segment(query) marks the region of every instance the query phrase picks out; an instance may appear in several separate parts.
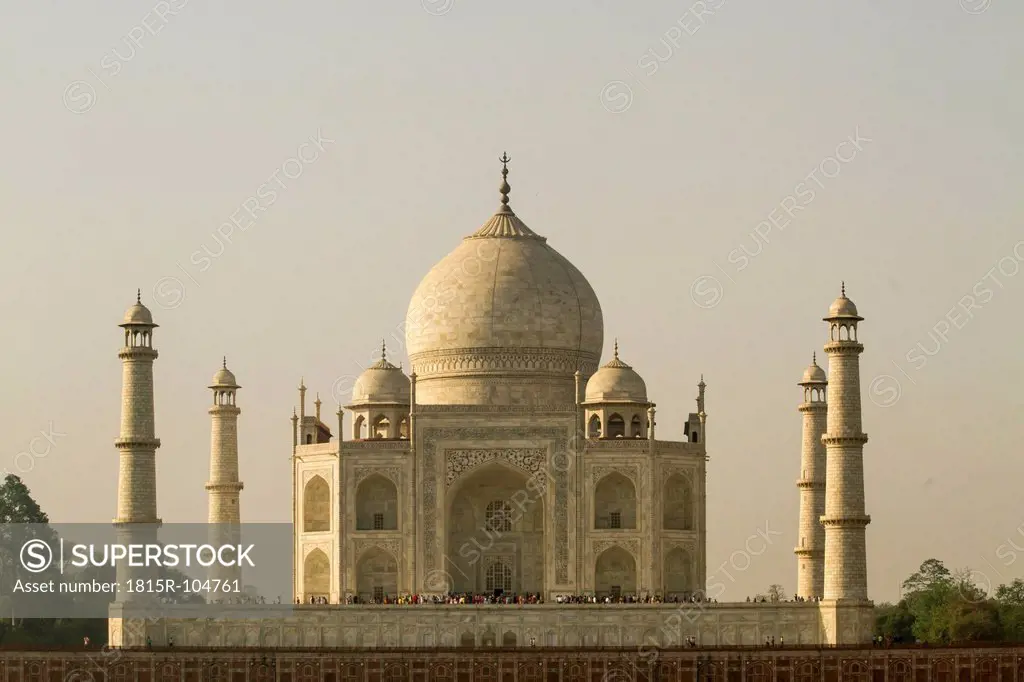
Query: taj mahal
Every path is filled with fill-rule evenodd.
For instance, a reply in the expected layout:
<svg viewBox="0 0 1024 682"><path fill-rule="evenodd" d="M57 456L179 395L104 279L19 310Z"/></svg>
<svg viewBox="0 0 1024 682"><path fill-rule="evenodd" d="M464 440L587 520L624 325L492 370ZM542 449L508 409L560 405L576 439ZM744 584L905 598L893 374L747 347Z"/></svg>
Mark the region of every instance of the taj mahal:
<svg viewBox="0 0 1024 682"><path fill-rule="evenodd" d="M599 298L582 273L512 211L507 156L502 157L499 209L426 274L413 295L403 323L409 371L387 359L387 350L351 384L351 399L333 414L323 414L319 397L309 402L303 379L292 419L291 463L281 455L282 481L289 466L294 527L292 604L261 614L250 606L219 604L215 619L204 606L163 606L156 618L145 603L126 597L110 606L110 643L126 647L172 641L189 646L343 647L538 646L655 646L758 644L773 635L795 644L853 644L871 641L874 609L867 592L864 487L858 325L863 319L843 288L824 316L823 339L828 371L813 361L799 380L802 453L792 453L800 505L796 567L799 602L721 603L706 591L706 484L709 459L705 380L695 371L695 411L687 416L682 434L663 433L643 376L615 342L611 359L602 359L606 330ZM156 500L157 440L154 424L154 319L140 295L123 319L123 379L116 528L127 534L159 523ZM224 361L211 382L209 522L223 527L241 523L242 486L237 437L242 404L239 382ZM437 597L453 594L489 595L485 603L453 604ZM416 595L425 603L393 604L400 595ZM512 595L531 595L530 603L506 603ZM592 595L591 604L566 598Z"/></svg>

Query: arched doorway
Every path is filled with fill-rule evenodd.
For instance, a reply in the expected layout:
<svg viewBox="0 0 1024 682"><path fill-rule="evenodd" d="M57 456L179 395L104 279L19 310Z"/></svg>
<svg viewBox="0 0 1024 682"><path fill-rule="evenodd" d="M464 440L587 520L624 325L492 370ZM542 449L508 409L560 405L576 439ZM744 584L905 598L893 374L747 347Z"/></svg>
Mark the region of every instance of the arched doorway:
<svg viewBox="0 0 1024 682"><path fill-rule="evenodd" d="M692 579L692 565L690 553L681 547L677 547L665 554L663 575L664 593L667 599L682 598L687 597L696 590Z"/></svg>
<svg viewBox="0 0 1024 682"><path fill-rule="evenodd" d="M379 547L375 547L366 551L357 561L357 592L361 601L368 602L380 602L386 597L395 597L398 593L398 565L394 556Z"/></svg>
<svg viewBox="0 0 1024 682"><path fill-rule="evenodd" d="M628 551L618 546L613 546L601 553L595 564L595 593L597 597L635 595L637 586L637 573L635 559Z"/></svg>
<svg viewBox="0 0 1024 682"><path fill-rule="evenodd" d="M448 493L445 526L447 545L446 570L451 576L452 589L456 592L491 593L500 589L504 594L544 592L544 512L540 486L528 479L524 472L500 461L492 461L469 472L453 483Z"/></svg>
<svg viewBox="0 0 1024 682"><path fill-rule="evenodd" d="M304 602L309 603L311 597L318 599L328 599L330 594L330 563L326 554L321 549L313 549L306 557L303 563L303 582Z"/></svg>

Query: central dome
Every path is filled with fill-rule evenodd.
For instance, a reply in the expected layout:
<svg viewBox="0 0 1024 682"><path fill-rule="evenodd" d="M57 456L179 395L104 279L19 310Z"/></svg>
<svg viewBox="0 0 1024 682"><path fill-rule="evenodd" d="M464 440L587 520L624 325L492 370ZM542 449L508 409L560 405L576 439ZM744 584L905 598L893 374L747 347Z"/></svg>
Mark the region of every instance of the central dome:
<svg viewBox="0 0 1024 682"><path fill-rule="evenodd" d="M522 222L508 206L508 180L502 182L502 204L497 213L435 266L421 282L411 300L406 317L406 344L416 378L418 404L547 405L575 403L575 373L578 369L586 378L596 370L603 344L603 318L597 295L580 271Z"/></svg>

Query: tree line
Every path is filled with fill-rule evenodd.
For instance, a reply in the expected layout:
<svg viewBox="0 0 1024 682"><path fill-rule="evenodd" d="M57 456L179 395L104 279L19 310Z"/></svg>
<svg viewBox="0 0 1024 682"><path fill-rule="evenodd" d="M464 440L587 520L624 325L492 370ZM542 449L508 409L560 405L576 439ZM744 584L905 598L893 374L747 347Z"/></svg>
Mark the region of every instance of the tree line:
<svg viewBox="0 0 1024 682"><path fill-rule="evenodd" d="M1024 642L1024 580L1017 578L1010 583L999 585L992 594L976 584L969 569L952 572L939 560L932 558L923 562L918 570L902 583L902 598L895 604L883 603L876 606L876 635L895 642L917 642L938 645L977 642Z"/></svg>
<svg viewBox="0 0 1024 682"><path fill-rule="evenodd" d="M41 540L53 548L58 538L57 532L51 527L49 518L32 496L28 488L18 476L8 473L0 487L0 646L7 648L22 646L81 646L87 637L91 646L98 647L106 644L108 637L107 618L74 617L78 615L105 613L115 595L108 593L59 594L25 593L14 588L19 580L42 582L50 580L61 582L58 566L51 565L38 573L26 573L20 562L21 548L30 540ZM97 567L91 566L81 570L73 579L81 581L95 580L108 583L116 581L116 569L111 566ZM180 580L187 576L175 569L161 567L159 577ZM196 594L182 595L168 594L167 598L173 601L203 602L202 597ZM27 613L45 613L64 613L67 617L22 617Z"/></svg>

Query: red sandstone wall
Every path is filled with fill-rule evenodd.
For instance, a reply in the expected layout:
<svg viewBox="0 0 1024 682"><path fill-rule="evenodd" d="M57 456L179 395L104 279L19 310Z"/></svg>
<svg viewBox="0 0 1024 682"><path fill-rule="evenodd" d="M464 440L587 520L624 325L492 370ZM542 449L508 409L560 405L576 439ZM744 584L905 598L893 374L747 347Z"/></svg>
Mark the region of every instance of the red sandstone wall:
<svg viewBox="0 0 1024 682"><path fill-rule="evenodd" d="M814 681L843 682L1024 682L1023 647L784 650L780 649L705 649L674 651L645 652L642 658L636 650L461 650L364 652L346 651L301 652L234 650L85 651L69 652L0 651L0 682L252 682L385 682L403 680L450 682L624 682L635 680L646 682L810 682Z"/></svg>

